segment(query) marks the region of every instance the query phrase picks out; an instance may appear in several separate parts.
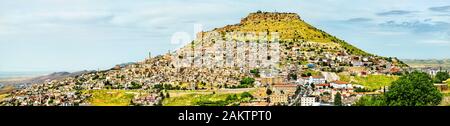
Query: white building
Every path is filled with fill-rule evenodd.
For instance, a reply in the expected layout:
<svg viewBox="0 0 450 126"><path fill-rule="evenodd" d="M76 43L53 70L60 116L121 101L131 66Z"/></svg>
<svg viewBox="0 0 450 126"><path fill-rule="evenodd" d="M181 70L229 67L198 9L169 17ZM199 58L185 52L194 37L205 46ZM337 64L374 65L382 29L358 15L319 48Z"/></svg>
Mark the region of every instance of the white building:
<svg viewBox="0 0 450 126"><path fill-rule="evenodd" d="M321 84L326 83L326 79L322 76L311 76L307 77L303 77L298 80L298 82L300 82L302 84Z"/></svg>
<svg viewBox="0 0 450 126"><path fill-rule="evenodd" d="M352 84L348 83L349 82L339 81L334 81L330 83L330 86L334 88L341 89L349 89L353 88Z"/></svg>
<svg viewBox="0 0 450 126"><path fill-rule="evenodd" d="M300 104L301 102L301 106L311 106L316 105L316 97L301 97Z"/></svg>

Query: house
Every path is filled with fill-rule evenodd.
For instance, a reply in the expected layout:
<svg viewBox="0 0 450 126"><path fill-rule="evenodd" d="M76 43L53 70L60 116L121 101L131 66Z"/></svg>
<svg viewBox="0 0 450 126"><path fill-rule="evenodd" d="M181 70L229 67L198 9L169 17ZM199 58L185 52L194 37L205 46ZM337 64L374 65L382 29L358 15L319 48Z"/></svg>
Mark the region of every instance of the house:
<svg viewBox="0 0 450 126"><path fill-rule="evenodd" d="M316 102L316 97L301 97L300 102L301 106L313 106Z"/></svg>
<svg viewBox="0 0 450 126"><path fill-rule="evenodd" d="M363 57L362 61L366 62L369 61L368 57Z"/></svg>
<svg viewBox="0 0 450 126"><path fill-rule="evenodd" d="M355 67L358 67L363 66L363 62L359 61L352 61L352 65Z"/></svg>
<svg viewBox="0 0 450 126"><path fill-rule="evenodd" d="M252 101L262 101L260 102L264 101L267 101L268 96L266 92L266 89L264 88L258 88L254 94L253 93L254 100Z"/></svg>
<svg viewBox="0 0 450 126"><path fill-rule="evenodd" d="M398 73L402 70L401 69L396 67L392 67L389 71L391 73Z"/></svg>
<svg viewBox="0 0 450 126"><path fill-rule="evenodd" d="M432 76L435 76L440 70L436 68L432 68L431 67L427 68L420 69L422 70L420 71L425 72Z"/></svg>
<svg viewBox="0 0 450 126"><path fill-rule="evenodd" d="M330 84L330 86L336 89L351 89L353 88L352 84L349 83L344 81L332 81Z"/></svg>
<svg viewBox="0 0 450 126"><path fill-rule="evenodd" d="M288 103L288 95L284 94L274 94L276 95L271 95L269 98L271 104L283 104Z"/></svg>
<svg viewBox="0 0 450 126"><path fill-rule="evenodd" d="M278 72L280 71L273 69L261 69L259 74L261 74L259 75L263 78L269 78L273 77L278 76Z"/></svg>
<svg viewBox="0 0 450 126"><path fill-rule="evenodd" d="M293 84L276 84L272 86L274 92L279 94L283 94L294 95L296 90L297 90L297 85Z"/></svg>
<svg viewBox="0 0 450 126"><path fill-rule="evenodd" d="M325 89L330 87L330 84L324 83L322 84L317 84L316 83L315 88L320 89Z"/></svg>
<svg viewBox="0 0 450 126"><path fill-rule="evenodd" d="M280 83L283 83L283 78L281 77L262 77L264 78L260 78L260 81L261 85L272 85Z"/></svg>
<svg viewBox="0 0 450 126"><path fill-rule="evenodd" d="M257 81L254 82L256 87L257 87L266 86L261 83L261 78L256 78L255 80Z"/></svg>
<svg viewBox="0 0 450 126"><path fill-rule="evenodd" d="M301 79L297 81L302 82L304 82L301 84L319 84L326 83L326 81L325 77L321 76L308 76L310 77L305 77L299 78Z"/></svg>

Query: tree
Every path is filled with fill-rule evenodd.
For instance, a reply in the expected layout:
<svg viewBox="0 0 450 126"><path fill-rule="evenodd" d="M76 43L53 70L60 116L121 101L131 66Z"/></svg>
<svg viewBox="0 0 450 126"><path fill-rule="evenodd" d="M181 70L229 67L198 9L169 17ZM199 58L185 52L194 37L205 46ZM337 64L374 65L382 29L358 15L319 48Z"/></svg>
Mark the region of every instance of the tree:
<svg viewBox="0 0 450 126"><path fill-rule="evenodd" d="M298 86L296 89L295 94L297 94L301 93L302 89L301 86Z"/></svg>
<svg viewBox="0 0 450 126"><path fill-rule="evenodd" d="M354 105L355 106L386 106L386 103L384 98L383 95L377 95L375 96L364 96L359 99Z"/></svg>
<svg viewBox="0 0 450 126"><path fill-rule="evenodd" d="M128 88L132 89L138 89L142 88L142 85L138 83L133 81L132 83L131 81L131 87Z"/></svg>
<svg viewBox="0 0 450 126"><path fill-rule="evenodd" d="M337 106L342 106L342 101L340 92L338 92L335 96L334 101L334 105Z"/></svg>
<svg viewBox="0 0 450 126"><path fill-rule="evenodd" d="M386 103L390 106L421 106L438 105L441 101L443 96L442 95L433 84L431 77L426 74L426 73L415 71L411 73L401 77L397 80L393 82L388 92L385 93Z"/></svg>
<svg viewBox="0 0 450 126"><path fill-rule="evenodd" d="M435 83L441 83L449 78L449 76L448 72L439 71L441 72L437 72L437 73L434 79L435 79Z"/></svg>
<svg viewBox="0 0 450 126"><path fill-rule="evenodd" d="M358 92L371 92L371 90L364 88L357 88L353 91Z"/></svg>
<svg viewBox="0 0 450 126"><path fill-rule="evenodd" d="M245 87L243 88L252 87L255 81L255 79L254 78L247 77L243 78L240 82L240 87Z"/></svg>
<svg viewBox="0 0 450 126"><path fill-rule="evenodd" d="M170 96L168 92L167 91L165 98L170 98Z"/></svg>
<svg viewBox="0 0 450 126"><path fill-rule="evenodd" d="M253 98L253 94L252 96L249 92L244 92L241 94L241 98Z"/></svg>
<svg viewBox="0 0 450 126"><path fill-rule="evenodd" d="M272 90L268 89L267 88L266 93L267 95L271 95L273 93Z"/></svg>
<svg viewBox="0 0 450 126"><path fill-rule="evenodd" d="M160 96L163 100L165 97L165 96L162 91L160 92Z"/></svg>
<svg viewBox="0 0 450 126"><path fill-rule="evenodd" d="M293 73L290 73L289 75L289 79L292 80L297 80L297 74Z"/></svg>
<svg viewBox="0 0 450 126"><path fill-rule="evenodd" d="M234 101L238 99L237 95L235 94L231 95L228 95L226 99L226 101Z"/></svg>
<svg viewBox="0 0 450 126"><path fill-rule="evenodd" d="M260 77L260 76L259 72L260 74L259 69L252 69L254 70L250 70L250 74L251 73L256 77Z"/></svg>

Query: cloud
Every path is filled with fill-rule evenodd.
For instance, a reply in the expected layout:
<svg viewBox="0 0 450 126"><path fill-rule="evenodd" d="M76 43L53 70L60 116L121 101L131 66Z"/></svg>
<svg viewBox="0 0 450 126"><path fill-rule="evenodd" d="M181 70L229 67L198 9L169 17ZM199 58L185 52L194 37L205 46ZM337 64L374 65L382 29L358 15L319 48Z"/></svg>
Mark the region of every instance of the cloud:
<svg viewBox="0 0 450 126"><path fill-rule="evenodd" d="M367 33L378 35L387 36L394 36L407 35L407 34L406 32L398 31L386 31L382 30L384 31L371 31Z"/></svg>
<svg viewBox="0 0 450 126"><path fill-rule="evenodd" d="M450 46L450 40L423 40L425 41L421 41L418 43L424 44L428 44L440 46Z"/></svg>
<svg viewBox="0 0 450 126"><path fill-rule="evenodd" d="M450 12L450 5L446 6L444 6L430 7L429 10L437 12Z"/></svg>
<svg viewBox="0 0 450 126"><path fill-rule="evenodd" d="M387 21L383 23L380 24L380 26L382 26L386 28L398 28L409 29L417 33L432 32L442 32L442 31L446 32L450 32L450 23L446 22L438 21L425 20L421 21L406 21L400 22L394 21L390 20L392 21Z"/></svg>
<svg viewBox="0 0 450 126"><path fill-rule="evenodd" d="M401 46L401 44L395 43L387 43L389 44L385 44L385 46L392 47L397 47Z"/></svg>
<svg viewBox="0 0 450 126"><path fill-rule="evenodd" d="M352 18L345 21L346 22L354 23L367 22L372 21L372 19L368 18Z"/></svg>
<svg viewBox="0 0 450 126"><path fill-rule="evenodd" d="M377 13L378 16L390 16L401 15L405 15L410 14L415 12L413 11L399 10L392 10L390 11Z"/></svg>

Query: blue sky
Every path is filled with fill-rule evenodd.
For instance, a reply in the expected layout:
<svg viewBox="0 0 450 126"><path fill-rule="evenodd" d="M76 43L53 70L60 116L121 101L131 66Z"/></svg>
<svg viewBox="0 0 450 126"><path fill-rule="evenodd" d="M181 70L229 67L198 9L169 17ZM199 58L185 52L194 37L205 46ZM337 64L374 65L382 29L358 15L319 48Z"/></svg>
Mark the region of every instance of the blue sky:
<svg viewBox="0 0 450 126"><path fill-rule="evenodd" d="M150 50L153 54L161 54L180 46L169 43L174 32L186 32L193 36L195 24L202 24L205 30L237 23L250 12L263 11L293 12L298 13L303 20L364 50L382 56L392 56L402 58L418 58L422 59L437 58L450 58L450 0L378 0L374 1L360 0L347 0L343 1L331 0L299 0L295 1L263 0L169 0L74 0L0 0L0 71L69 71L105 69L121 63L138 61L144 59Z"/></svg>

